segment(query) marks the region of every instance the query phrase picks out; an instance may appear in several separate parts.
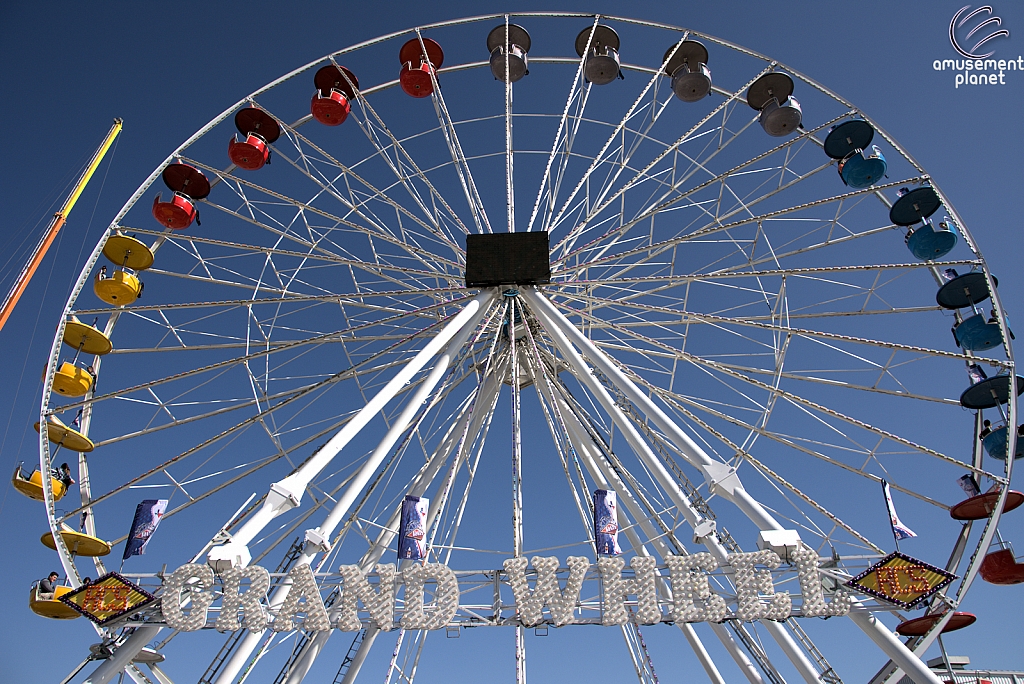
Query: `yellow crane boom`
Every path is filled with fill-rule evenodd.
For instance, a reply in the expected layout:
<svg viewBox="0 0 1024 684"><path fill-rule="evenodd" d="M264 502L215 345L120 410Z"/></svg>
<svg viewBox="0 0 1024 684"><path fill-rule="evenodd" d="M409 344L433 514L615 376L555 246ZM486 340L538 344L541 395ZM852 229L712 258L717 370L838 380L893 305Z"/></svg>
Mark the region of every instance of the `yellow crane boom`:
<svg viewBox="0 0 1024 684"><path fill-rule="evenodd" d="M67 217L122 128L122 119L115 119L112 127L93 156L72 192L65 201L61 209L55 214L49 227L20 273L12 288L6 297L0 310L0 330L2 330L13 310L51 245L66 221Z"/></svg>

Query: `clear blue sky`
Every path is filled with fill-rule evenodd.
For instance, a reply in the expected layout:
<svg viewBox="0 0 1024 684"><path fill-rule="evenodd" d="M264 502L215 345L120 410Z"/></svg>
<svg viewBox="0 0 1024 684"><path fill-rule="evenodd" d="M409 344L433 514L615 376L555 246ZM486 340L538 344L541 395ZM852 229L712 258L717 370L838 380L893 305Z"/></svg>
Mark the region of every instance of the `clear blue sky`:
<svg viewBox="0 0 1024 684"><path fill-rule="evenodd" d="M512 9L494 3L248 3L236 5L182 2L170 4L126 3L14 3L0 25L0 120L6 123L0 194L6 217L0 240L7 254L20 253L23 241L34 242L78 169L117 116L126 121L115 151L80 201L67 228L0 338L7 368L0 389L0 465L9 473L17 462L37 459L33 423L37 414L42 370L58 316L83 259L111 218L149 172L195 130L234 101L285 72L332 51L381 34L443 19ZM960 2L943 0L935 3L888 2L836 3L792 2L774 9L762 3L727 2L695 4L640 2L521 8L605 12L691 27L775 57L849 99L883 126L938 181L968 225L1000 283L1000 293L1012 319L1022 321L1021 225L1016 200L1024 196L1024 123L1024 73L1009 73L1005 87L954 87L952 72L934 72L931 62L955 57L945 31ZM58 567L54 554L37 542L46 525L40 505L16 495L6 483L0 496L0 528L7 532L8 562L3 566L0 608L7 621L5 655L0 657L0 679L12 681L58 681L81 659L96 636L84 621L52 623L30 614L26 604L29 582ZM979 624L946 640L949 651L969 654L977 667L1024 668L1019 649L1021 587L993 587L978 581L964 607L979 614ZM1015 58L1024 52L1024 8L1009 2L995 8L1012 35L998 44L996 57ZM883 659L874 651L863 661L856 652L841 656L848 682L871 675ZM1024 513L1018 511L1001 525L1002 534L1024 551ZM559 662L558 649L573 643L562 636L535 646L538 662ZM484 669L484 657L446 648L445 654ZM45 642L47 657L15 657L39 650ZM7 262L4 273L21 265Z"/></svg>

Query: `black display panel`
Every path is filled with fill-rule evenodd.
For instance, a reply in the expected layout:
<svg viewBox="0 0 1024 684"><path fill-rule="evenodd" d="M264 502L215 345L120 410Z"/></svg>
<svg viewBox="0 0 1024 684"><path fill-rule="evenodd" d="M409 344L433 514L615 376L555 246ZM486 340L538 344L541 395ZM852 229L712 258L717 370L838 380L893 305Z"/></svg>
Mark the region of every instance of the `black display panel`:
<svg viewBox="0 0 1024 684"><path fill-rule="evenodd" d="M548 233L543 231L530 232L469 234L466 240L466 270L465 279L467 287L484 287L488 286L537 284L550 282L549 244Z"/></svg>

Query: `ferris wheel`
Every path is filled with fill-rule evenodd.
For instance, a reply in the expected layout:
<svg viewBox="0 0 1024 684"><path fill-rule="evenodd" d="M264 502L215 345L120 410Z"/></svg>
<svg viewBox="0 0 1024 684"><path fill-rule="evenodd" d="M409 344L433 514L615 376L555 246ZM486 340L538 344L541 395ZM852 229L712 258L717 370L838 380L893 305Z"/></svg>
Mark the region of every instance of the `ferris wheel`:
<svg viewBox="0 0 1024 684"><path fill-rule="evenodd" d="M957 609L977 575L1001 584L1024 579L1010 548L993 550L1000 515L1024 501L1009 485L1018 435L1011 335L992 273L947 197L912 158L866 114L830 90L770 58L691 29L607 16L531 13L449 21L368 40L296 69L223 111L170 155L136 191L97 244L75 285L54 340L44 381L39 471L14 473L18 490L42 500L69 585L47 598L33 590L33 609L47 617L79 617L62 595L80 591L84 575L115 576L153 600L97 623L94 682L152 672L213 683L366 677L408 682L434 667L427 641L490 627L519 683L526 680L530 636L594 623L623 635L622 664L643 682L656 682L659 658L687 658L713 682L843 681L829 662L841 625L855 625L878 649L878 681L939 681L919 658L941 632L972 621ZM920 600L902 602L883 586L852 585L894 549L882 485L915 526L927 529L908 551L943 578ZM109 554L142 498L166 504L145 560L150 571L110 573ZM198 610L201 579L211 598L241 577L258 597L255 567L266 568L265 597L238 622L230 610ZM404 585L390 609L345 593L365 577L375 591ZM441 565L458 577L454 595L424 579L423 569ZM684 654L661 654L649 641L654 631L672 632ZM48 472L75 453L78 489ZM555 599L521 600L554 576ZM903 641L876 616L897 614ZM958 498L958 478L977 490ZM650 577L651 596L636 595Z"/></svg>

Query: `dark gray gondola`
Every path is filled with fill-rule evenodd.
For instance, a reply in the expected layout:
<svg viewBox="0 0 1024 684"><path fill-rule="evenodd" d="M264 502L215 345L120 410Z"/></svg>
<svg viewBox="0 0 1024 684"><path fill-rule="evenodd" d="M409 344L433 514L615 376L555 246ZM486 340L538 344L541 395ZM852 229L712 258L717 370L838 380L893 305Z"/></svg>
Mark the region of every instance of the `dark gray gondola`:
<svg viewBox="0 0 1024 684"><path fill-rule="evenodd" d="M677 48L675 44L667 50L662 62L668 60L664 72L672 79L671 86L674 93L679 99L685 102L696 102L708 96L711 90L711 72L707 66L708 52L705 46L699 42L687 40L681 43Z"/></svg>
<svg viewBox="0 0 1024 684"><path fill-rule="evenodd" d="M823 145L824 152L833 159L843 159L855 151L865 149L870 144L874 136L874 128L867 122L860 119L853 119L837 125L831 130Z"/></svg>
<svg viewBox="0 0 1024 684"><path fill-rule="evenodd" d="M800 127L802 120L802 109L796 98L791 97L794 90L794 84L792 78L781 72L772 72L759 77L749 88L746 95L747 104L760 112L759 122L765 132L774 137L782 137L790 135Z"/></svg>
<svg viewBox="0 0 1024 684"><path fill-rule="evenodd" d="M578 34L575 43L576 52L581 58L585 56L584 73L586 80L597 85L609 84L621 75L619 54L620 42L618 35L611 27L599 24L595 27L586 28ZM589 52L585 54L589 40L590 46Z"/></svg>
<svg viewBox="0 0 1024 684"><path fill-rule="evenodd" d="M930 186L925 185L908 191L897 199L890 210L890 220L894 225L908 227L920 222L929 217L937 211L941 205L941 201L934 189Z"/></svg>
<svg viewBox="0 0 1024 684"><path fill-rule="evenodd" d="M970 272L956 277L941 286L936 295L936 301L940 307L953 310L970 307L984 301L990 297L990 293L986 276L981 272Z"/></svg>
<svg viewBox="0 0 1024 684"><path fill-rule="evenodd" d="M510 82L516 82L529 73L528 66L528 53L532 45L530 35L523 27L513 24L509 24L506 38L506 24L501 24L490 31L487 38L487 48L490 54L489 64L493 76L500 81L505 81L506 73L506 58L508 63L508 77Z"/></svg>

